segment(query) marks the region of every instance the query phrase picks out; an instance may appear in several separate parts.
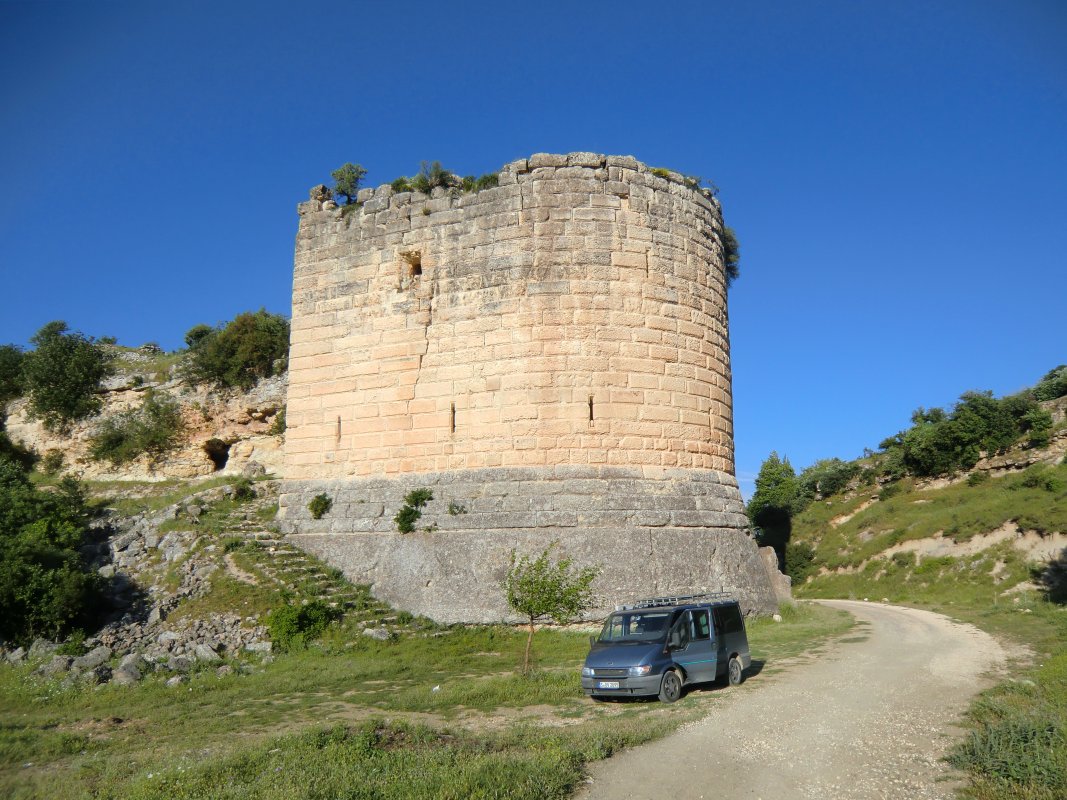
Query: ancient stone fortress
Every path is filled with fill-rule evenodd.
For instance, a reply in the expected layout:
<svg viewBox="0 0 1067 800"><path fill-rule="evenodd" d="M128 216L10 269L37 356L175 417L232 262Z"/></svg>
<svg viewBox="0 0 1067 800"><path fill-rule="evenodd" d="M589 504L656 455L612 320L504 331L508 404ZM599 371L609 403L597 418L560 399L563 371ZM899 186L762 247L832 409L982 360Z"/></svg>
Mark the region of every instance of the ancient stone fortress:
<svg viewBox="0 0 1067 800"><path fill-rule="evenodd" d="M603 609L639 597L725 588L737 592L748 611L771 611L776 605L771 575L749 533L734 474L729 339L719 203L677 174L659 175L629 156L539 154L508 164L499 173L499 186L468 194L395 192L387 185L359 192L360 208L339 209L321 186L301 205L296 249L282 518L292 542L319 555L396 607L444 621L496 621L508 615L500 584L512 551L535 555L552 542L579 565L599 564L604 569L595 586ZM433 491L414 532L399 533L393 518L415 488ZM330 512L314 520L308 502L322 492L332 500Z"/></svg>

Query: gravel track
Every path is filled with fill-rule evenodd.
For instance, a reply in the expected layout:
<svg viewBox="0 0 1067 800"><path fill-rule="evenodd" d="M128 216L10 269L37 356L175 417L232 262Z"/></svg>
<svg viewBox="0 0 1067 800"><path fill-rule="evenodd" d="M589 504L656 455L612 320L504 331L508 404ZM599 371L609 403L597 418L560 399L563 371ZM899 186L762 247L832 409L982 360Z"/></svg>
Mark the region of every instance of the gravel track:
<svg viewBox="0 0 1067 800"><path fill-rule="evenodd" d="M850 635L815 658L776 675L754 675L738 688L718 690L727 696L707 717L665 738L592 765L590 784L577 795L581 800L755 798L761 800L787 800L791 798L948 800L954 793L953 777L940 759L961 731L955 726L974 694L994 682L989 673L1003 666L1007 656L996 640L976 628L928 611L865 602L823 601L828 606L849 611L862 624Z"/></svg>

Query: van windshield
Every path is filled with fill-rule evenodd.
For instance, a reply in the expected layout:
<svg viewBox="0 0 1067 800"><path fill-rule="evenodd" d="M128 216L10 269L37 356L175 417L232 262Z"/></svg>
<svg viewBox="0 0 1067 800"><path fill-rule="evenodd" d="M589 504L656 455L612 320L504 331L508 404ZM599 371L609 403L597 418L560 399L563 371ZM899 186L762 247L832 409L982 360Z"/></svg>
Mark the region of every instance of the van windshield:
<svg viewBox="0 0 1067 800"><path fill-rule="evenodd" d="M671 612L654 612L634 611L614 613L606 620L598 641L604 643L641 642L657 642L665 639Z"/></svg>

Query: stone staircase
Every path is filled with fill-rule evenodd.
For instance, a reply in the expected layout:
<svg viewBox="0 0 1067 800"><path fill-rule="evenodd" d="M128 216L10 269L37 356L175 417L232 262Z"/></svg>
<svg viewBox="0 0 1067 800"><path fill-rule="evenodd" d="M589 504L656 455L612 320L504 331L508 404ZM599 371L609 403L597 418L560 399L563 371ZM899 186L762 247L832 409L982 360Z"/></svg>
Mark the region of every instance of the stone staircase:
<svg viewBox="0 0 1067 800"><path fill-rule="evenodd" d="M400 624L404 615L372 597L367 587L350 583L340 571L325 564L319 559L292 545L277 531L272 523L263 521L264 511L275 503L273 492L268 491L236 507L234 511L222 518L222 535L224 539L241 538L241 547L232 549L243 554L245 563L253 569L257 578L268 582L302 602L320 600L369 627ZM265 484L256 484L257 492Z"/></svg>

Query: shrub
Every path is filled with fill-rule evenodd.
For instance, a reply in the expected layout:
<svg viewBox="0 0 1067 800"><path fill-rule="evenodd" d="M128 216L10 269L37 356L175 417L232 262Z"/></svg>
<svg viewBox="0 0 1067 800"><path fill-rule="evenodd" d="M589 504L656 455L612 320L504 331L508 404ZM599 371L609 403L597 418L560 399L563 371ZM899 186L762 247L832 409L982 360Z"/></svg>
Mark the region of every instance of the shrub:
<svg viewBox="0 0 1067 800"><path fill-rule="evenodd" d="M409 178L402 176L395 179L390 185L392 189L395 193L411 192L414 191Z"/></svg>
<svg viewBox="0 0 1067 800"><path fill-rule="evenodd" d="M1051 717L1032 716L1017 712L1005 719L983 726L980 730L971 732L967 739L954 749L947 760L954 766L978 774L992 782L1002 790L996 796L1025 796L1008 791L1013 786L1032 790L1040 788L1053 793L1059 793L1067 783L1067 765L1061 755L1064 745L1065 733L1060 722ZM1038 794L1029 790L1027 797L1052 797L1060 794Z"/></svg>
<svg viewBox="0 0 1067 800"><path fill-rule="evenodd" d="M286 428L286 406L282 406L272 419L271 425L268 431L268 435L284 435Z"/></svg>
<svg viewBox="0 0 1067 800"><path fill-rule="evenodd" d="M739 277L740 273L739 265L740 257L739 243L734 229L724 224L721 235L723 254L723 262L726 281L728 287Z"/></svg>
<svg viewBox="0 0 1067 800"><path fill-rule="evenodd" d="M815 559L816 555L815 550L808 544L804 542L788 542L785 547L785 574L790 577L794 584L802 582L811 574L816 571Z"/></svg>
<svg viewBox="0 0 1067 800"><path fill-rule="evenodd" d="M845 462L837 458L818 460L800 473L797 479L798 497L802 506L806 505L816 498L825 498L843 491L860 470L859 466L852 462Z"/></svg>
<svg viewBox="0 0 1067 800"><path fill-rule="evenodd" d="M23 362L25 357L21 349L14 345L0 345L0 407L4 406L9 401L20 396L24 393L24 383L22 373Z"/></svg>
<svg viewBox="0 0 1067 800"><path fill-rule="evenodd" d="M1027 412L1021 419L1021 424L1024 431L1028 433L1027 446L1034 448L1048 446L1051 440L1051 432L1053 428L1053 420L1049 412L1036 406Z"/></svg>
<svg viewBox="0 0 1067 800"><path fill-rule="evenodd" d="M368 171L359 164L346 163L331 173L335 183L334 192L338 195L344 196L346 205L356 204L356 196L359 190L359 184Z"/></svg>
<svg viewBox="0 0 1067 800"><path fill-rule="evenodd" d="M481 191L484 189L495 187L499 185L499 177L497 173L486 173L476 178L472 175L464 177L461 181L460 186L463 192L468 193Z"/></svg>
<svg viewBox="0 0 1067 800"><path fill-rule="evenodd" d="M1014 489L1024 488L1033 489L1040 489L1052 493L1060 492L1064 487L1064 483L1053 470L1042 464L1035 464L1025 470L1010 487Z"/></svg>
<svg viewBox="0 0 1067 800"><path fill-rule="evenodd" d="M990 479L990 474L985 471L975 471L969 475L966 482L968 486L975 487L987 483Z"/></svg>
<svg viewBox="0 0 1067 800"><path fill-rule="evenodd" d="M64 466L65 456L61 450L55 449L48 449L41 459L39 467L41 472L47 475L52 476L61 472Z"/></svg>
<svg viewBox="0 0 1067 800"><path fill-rule="evenodd" d="M184 336L184 340L187 347L192 349L198 346L200 342L216 330L209 325L205 324L197 324L188 330Z"/></svg>
<svg viewBox="0 0 1067 800"><path fill-rule="evenodd" d="M140 407L117 414L105 420L91 439L89 453L94 460L107 461L116 466L128 463L142 456L147 456L150 464L154 465L167 453L175 449L185 440L185 425L177 402L165 396L161 396L149 391L143 399Z"/></svg>
<svg viewBox="0 0 1067 800"><path fill-rule="evenodd" d="M282 651L302 649L323 633L330 622L341 615L321 600L314 600L304 605L287 605L274 609L268 614L267 623L271 639L275 647Z"/></svg>
<svg viewBox="0 0 1067 800"><path fill-rule="evenodd" d="M72 422L97 414L101 407L101 401L95 394L102 380L111 373L112 354L93 340L78 332L68 333L66 322L56 321L43 326L31 340L36 348L24 357L22 374L30 397L29 409L31 416L41 419L47 430L54 431L67 431Z"/></svg>
<svg viewBox="0 0 1067 800"><path fill-rule="evenodd" d="M397 526L398 531L402 533L410 533L414 531L416 522L421 518L421 509L434 498L431 489L420 488L411 491L405 497L404 505L398 511L394 518L394 522Z"/></svg>
<svg viewBox="0 0 1067 800"><path fill-rule="evenodd" d="M240 314L227 324L198 339L192 348L185 369L186 376L195 382L210 383L223 387L250 388L259 380L285 371L289 344L290 325L285 318L261 309L255 313L248 312Z"/></svg>
<svg viewBox="0 0 1067 800"><path fill-rule="evenodd" d="M1034 388L1033 393L1035 400L1044 401L1055 399L1062 396L1067 395L1067 365L1061 365L1048 372Z"/></svg>
<svg viewBox="0 0 1067 800"><path fill-rule="evenodd" d="M232 495L233 499L239 502L245 502L256 498L256 492L250 479L242 477L232 484Z"/></svg>
<svg viewBox="0 0 1067 800"><path fill-rule="evenodd" d="M435 161L429 164L423 160L419 172L410 179L410 185L413 191L430 194L434 188L450 188L457 180L455 175L442 167L440 161Z"/></svg>
<svg viewBox="0 0 1067 800"><path fill-rule="evenodd" d="M308 509L313 519L320 519L331 510L333 501L326 493L320 493L311 500L308 505Z"/></svg>
<svg viewBox="0 0 1067 800"><path fill-rule="evenodd" d="M878 499L881 501L885 501L900 493L904 489L900 481L894 481L896 482L889 483L882 487L878 495Z"/></svg>
<svg viewBox="0 0 1067 800"><path fill-rule="evenodd" d="M64 479L55 491L42 491L33 486L22 466L0 456L0 610L0 639L24 643L38 636L56 638L94 623L97 615L103 608L103 580L84 563L79 553L88 529L89 513L81 486L71 478Z"/></svg>

